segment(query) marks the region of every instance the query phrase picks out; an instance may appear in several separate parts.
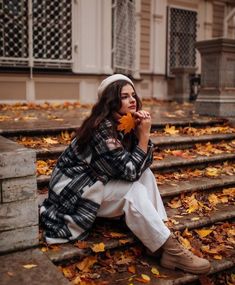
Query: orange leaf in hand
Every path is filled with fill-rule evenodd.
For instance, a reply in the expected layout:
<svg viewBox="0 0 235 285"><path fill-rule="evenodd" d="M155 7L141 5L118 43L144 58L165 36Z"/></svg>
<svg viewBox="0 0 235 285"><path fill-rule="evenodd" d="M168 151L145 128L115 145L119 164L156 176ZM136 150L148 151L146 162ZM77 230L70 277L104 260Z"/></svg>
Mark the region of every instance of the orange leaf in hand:
<svg viewBox="0 0 235 285"><path fill-rule="evenodd" d="M128 113L127 115L122 116L119 120L119 124L117 128L120 131L124 131L124 134L126 134L130 132L131 130L135 128L135 121L131 114L132 113Z"/></svg>

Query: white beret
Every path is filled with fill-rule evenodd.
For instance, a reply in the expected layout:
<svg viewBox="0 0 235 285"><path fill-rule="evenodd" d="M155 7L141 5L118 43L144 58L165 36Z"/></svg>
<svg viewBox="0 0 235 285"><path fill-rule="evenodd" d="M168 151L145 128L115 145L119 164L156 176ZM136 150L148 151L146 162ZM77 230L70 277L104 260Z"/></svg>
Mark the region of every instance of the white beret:
<svg viewBox="0 0 235 285"><path fill-rule="evenodd" d="M107 87L111 84L115 82L115 81L124 80L131 84L134 88L134 85L130 78L129 78L126 76L122 74L115 74L113 75L112 75L108 77L102 81L98 88L98 95L99 99L102 95L102 94Z"/></svg>

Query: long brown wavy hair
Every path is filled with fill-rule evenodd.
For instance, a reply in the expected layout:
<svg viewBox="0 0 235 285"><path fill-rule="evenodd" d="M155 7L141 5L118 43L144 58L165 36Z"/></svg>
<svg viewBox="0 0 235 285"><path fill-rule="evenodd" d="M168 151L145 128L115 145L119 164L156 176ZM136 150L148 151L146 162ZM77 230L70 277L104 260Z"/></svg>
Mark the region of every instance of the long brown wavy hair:
<svg viewBox="0 0 235 285"><path fill-rule="evenodd" d="M78 150L81 152L85 150L91 139L94 132L98 127L100 123L106 119L109 119L113 124L113 133L114 137L117 137L117 132L116 128L118 123L115 121L114 114L119 112L122 104L121 99L121 91L123 87L129 83L124 80L118 80L111 84L106 88L97 102L93 107L90 114L83 122L81 126L77 131L76 138L77 136ZM136 93L135 89L134 89L136 96L137 110L140 110L142 106L141 100Z"/></svg>

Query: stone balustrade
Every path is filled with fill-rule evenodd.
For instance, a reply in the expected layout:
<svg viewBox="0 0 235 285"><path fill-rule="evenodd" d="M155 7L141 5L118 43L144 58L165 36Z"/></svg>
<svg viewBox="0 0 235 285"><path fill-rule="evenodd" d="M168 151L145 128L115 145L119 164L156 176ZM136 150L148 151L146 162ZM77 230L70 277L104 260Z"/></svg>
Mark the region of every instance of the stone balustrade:
<svg viewBox="0 0 235 285"><path fill-rule="evenodd" d="M35 172L35 168L36 154L34 150L27 149L10 140L0 136L0 253L7 252L30 247L37 245L39 232L38 223L38 207L36 198L37 188Z"/></svg>

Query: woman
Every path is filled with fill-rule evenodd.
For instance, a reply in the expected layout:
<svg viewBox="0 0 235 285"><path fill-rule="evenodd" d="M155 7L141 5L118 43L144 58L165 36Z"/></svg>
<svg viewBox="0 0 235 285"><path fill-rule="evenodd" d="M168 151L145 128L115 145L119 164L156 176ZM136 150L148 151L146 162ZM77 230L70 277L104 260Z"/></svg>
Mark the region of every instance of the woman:
<svg viewBox="0 0 235 285"><path fill-rule="evenodd" d="M49 197L44 202L40 210L42 224L46 241L50 244L57 243L63 243L73 240L85 238L91 228L96 216L103 217L117 217L124 214L126 223L129 228L153 254L159 248L164 249L161 261L162 266L173 269L177 267L191 273L200 274L208 272L211 264L206 260L198 257L182 247L163 222L167 217L154 176L149 168L152 162L152 156L153 146L149 138L150 134L151 118L149 113L141 109L141 102L135 91L133 82L127 77L121 74L116 74L104 79L98 89L98 101L94 106L90 114L79 129L76 137L60 157L53 171L49 187ZM126 134L118 130L119 119L128 113L132 113L135 123L135 128L130 132Z"/></svg>

